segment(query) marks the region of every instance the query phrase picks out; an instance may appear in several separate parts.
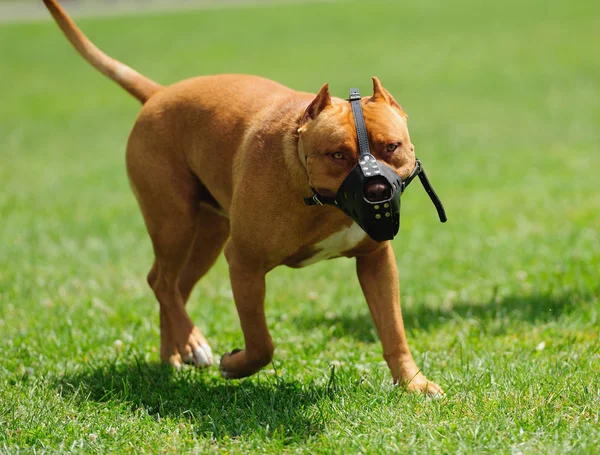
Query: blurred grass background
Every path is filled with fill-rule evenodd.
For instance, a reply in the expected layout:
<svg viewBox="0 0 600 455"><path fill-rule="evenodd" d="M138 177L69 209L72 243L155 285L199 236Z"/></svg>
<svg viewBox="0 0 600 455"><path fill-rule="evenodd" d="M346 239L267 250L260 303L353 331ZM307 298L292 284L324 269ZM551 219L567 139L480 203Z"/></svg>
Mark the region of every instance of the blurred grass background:
<svg viewBox="0 0 600 455"><path fill-rule="evenodd" d="M124 147L140 105L82 61L50 21L0 24L0 396L0 442L4 450L113 451L157 451L329 453L461 452L594 453L600 442L598 427L600 211L598 184L600 126L600 69L596 49L600 19L598 2L516 1L483 4L472 0L378 1L235 7L104 19L83 18L77 23L100 48L164 85L193 75L237 72L263 75L300 90L315 92L326 81L336 96L345 97L350 86L369 94L372 76L376 74L409 114L412 141L448 211L449 223L441 226L425 193L416 186L404 195L401 233L394 243L400 271L404 316L413 353L427 375L445 388L449 398L433 403L389 387L389 374L381 363L380 348L350 260L327 261L301 270L277 269L268 276L267 315L277 347L273 368L241 382L224 383L215 369L205 374L187 370L176 376L158 367L158 307L144 280L152 261L151 246L124 171ZM195 290L188 310L219 354L243 343L223 259Z"/></svg>

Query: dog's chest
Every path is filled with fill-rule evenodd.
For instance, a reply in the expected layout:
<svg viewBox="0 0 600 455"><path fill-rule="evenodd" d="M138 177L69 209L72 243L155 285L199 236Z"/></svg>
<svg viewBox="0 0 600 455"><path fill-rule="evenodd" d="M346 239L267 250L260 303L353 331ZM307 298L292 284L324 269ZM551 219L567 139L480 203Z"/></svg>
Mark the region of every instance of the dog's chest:
<svg viewBox="0 0 600 455"><path fill-rule="evenodd" d="M347 252L353 249L361 243L365 239L367 235L358 224L353 222L351 226L335 233L311 247L310 256L305 257L297 263L297 267L304 267L315 263L322 260L340 257L342 253Z"/></svg>

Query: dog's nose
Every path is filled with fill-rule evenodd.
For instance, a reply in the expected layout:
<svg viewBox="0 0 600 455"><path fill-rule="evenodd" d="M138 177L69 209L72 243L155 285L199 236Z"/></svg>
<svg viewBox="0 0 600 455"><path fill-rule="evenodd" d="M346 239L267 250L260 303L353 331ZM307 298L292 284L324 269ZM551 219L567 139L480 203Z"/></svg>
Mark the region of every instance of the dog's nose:
<svg viewBox="0 0 600 455"><path fill-rule="evenodd" d="M368 183L365 189L365 196L368 201L372 202L376 202L386 200L390 198L392 194L390 184L375 180Z"/></svg>

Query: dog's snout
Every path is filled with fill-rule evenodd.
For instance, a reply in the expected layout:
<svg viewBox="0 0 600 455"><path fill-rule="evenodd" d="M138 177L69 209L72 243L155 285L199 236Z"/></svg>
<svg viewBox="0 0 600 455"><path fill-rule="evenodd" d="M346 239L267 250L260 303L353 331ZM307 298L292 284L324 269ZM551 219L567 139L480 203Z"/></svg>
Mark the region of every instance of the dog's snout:
<svg viewBox="0 0 600 455"><path fill-rule="evenodd" d="M365 196L368 201L372 202L376 202L386 200L391 197L392 193L390 185L386 182L379 181L375 180L367 183L365 190Z"/></svg>

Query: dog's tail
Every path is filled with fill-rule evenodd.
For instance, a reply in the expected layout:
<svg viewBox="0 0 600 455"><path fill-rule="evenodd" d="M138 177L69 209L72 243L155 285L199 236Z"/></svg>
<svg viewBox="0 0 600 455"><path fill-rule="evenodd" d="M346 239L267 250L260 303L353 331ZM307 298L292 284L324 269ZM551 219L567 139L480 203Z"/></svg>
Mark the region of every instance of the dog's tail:
<svg viewBox="0 0 600 455"><path fill-rule="evenodd" d="M56 0L42 0L67 38L79 53L92 65L102 73L117 83L137 99L143 103L147 101L152 95L162 88L162 86L140 74L136 71L124 64L106 55L89 40L76 25L66 13Z"/></svg>

